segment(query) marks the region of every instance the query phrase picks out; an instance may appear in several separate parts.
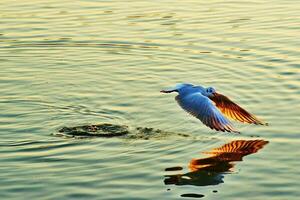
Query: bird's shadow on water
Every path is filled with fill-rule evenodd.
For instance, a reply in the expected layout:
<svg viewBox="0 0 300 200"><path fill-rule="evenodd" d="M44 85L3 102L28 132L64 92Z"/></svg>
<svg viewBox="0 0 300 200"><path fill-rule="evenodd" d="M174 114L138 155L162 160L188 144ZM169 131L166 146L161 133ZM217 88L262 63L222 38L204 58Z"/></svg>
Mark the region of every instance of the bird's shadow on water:
<svg viewBox="0 0 300 200"><path fill-rule="evenodd" d="M188 163L189 172L169 175L165 175L164 181L165 185L175 185L180 186L184 185L203 186L216 185L224 183L224 175L234 172L234 168L235 164L234 162L243 160L243 157L257 152L265 146L269 142L264 140L235 140L220 147L215 148L208 152L204 152L204 154L208 154L210 156L203 158L199 158L193 159ZM187 193L180 196L185 197L189 197L200 198L205 196L202 194ZM182 167L171 167L165 169L166 172L182 170ZM217 192L215 189L213 192Z"/></svg>

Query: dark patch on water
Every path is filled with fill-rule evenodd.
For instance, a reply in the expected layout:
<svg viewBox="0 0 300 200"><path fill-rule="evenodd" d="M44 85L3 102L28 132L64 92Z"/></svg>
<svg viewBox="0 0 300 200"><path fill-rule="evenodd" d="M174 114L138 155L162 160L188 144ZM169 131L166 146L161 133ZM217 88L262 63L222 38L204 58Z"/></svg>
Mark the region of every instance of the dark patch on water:
<svg viewBox="0 0 300 200"><path fill-rule="evenodd" d="M124 125L111 124L107 123L101 123L103 124L89 125L78 126L70 127L64 127L58 130L59 134L57 135L82 138L91 137L118 137L123 136L128 139L142 139L147 140L152 139L154 138L159 139L170 136L188 137L191 135L180 133L176 133L166 132L159 129L157 129L146 127L139 127L131 129L128 126Z"/></svg>
<svg viewBox="0 0 300 200"><path fill-rule="evenodd" d="M174 167L166 168L165 171L178 171L184 169L182 167L178 166L176 167Z"/></svg>
<svg viewBox="0 0 300 200"><path fill-rule="evenodd" d="M126 138L131 139L142 139L146 140L153 139L161 139L169 137L190 137L190 135L186 134L169 132L158 129L151 128L147 127L138 127L133 129L129 132L131 133L127 135Z"/></svg>
<svg viewBox="0 0 300 200"><path fill-rule="evenodd" d="M294 75L297 75L299 73L292 71L283 71L278 73L281 75L284 76Z"/></svg>
<svg viewBox="0 0 300 200"><path fill-rule="evenodd" d="M180 136L185 137L189 137L191 135L180 133L177 134Z"/></svg>
<svg viewBox="0 0 300 200"><path fill-rule="evenodd" d="M64 127L59 130L59 132L70 136L87 137L112 137L121 136L125 135L129 133L128 128L127 126L121 125L116 125L105 123L104 124L90 125L79 126L73 127Z"/></svg>
<svg viewBox="0 0 300 200"><path fill-rule="evenodd" d="M158 129L149 128L145 127L138 127L135 129L141 133L149 134L154 133L161 133L162 131Z"/></svg>
<svg viewBox="0 0 300 200"><path fill-rule="evenodd" d="M250 135L250 137L261 137L258 135Z"/></svg>
<svg viewBox="0 0 300 200"><path fill-rule="evenodd" d="M189 193L185 194L182 194L181 197L188 197L197 198L201 198L205 196L206 195L201 194Z"/></svg>

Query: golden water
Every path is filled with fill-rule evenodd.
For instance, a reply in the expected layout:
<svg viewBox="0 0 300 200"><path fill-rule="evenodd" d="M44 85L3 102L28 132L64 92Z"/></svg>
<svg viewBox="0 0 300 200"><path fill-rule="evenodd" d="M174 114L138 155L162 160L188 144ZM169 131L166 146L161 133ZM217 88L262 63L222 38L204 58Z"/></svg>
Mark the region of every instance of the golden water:
<svg viewBox="0 0 300 200"><path fill-rule="evenodd" d="M298 199L300 195L299 145L300 99L300 61L299 54L300 38L300 1L291 0L247 1L203 0L176 1L111 1L83 0L67 1L55 0L41 1L1 0L0 5L0 108L0 130L1 136L0 147L1 198L8 199L183 199L184 194L198 194L205 199ZM180 109L171 95L161 95L159 91L180 82L189 82L206 86L212 86L251 112L268 122L269 126L234 124L243 133L239 135L218 133L209 129ZM236 140L251 140L255 139L268 141L264 148L243 158L243 162L234 162L234 169L217 175L224 176L221 183L213 185L165 184L165 177L172 174L166 168L178 166L180 170L173 174L191 173L188 167L190 160L205 158L200 152L205 152ZM53 136L61 127L104 122L125 125L132 127L150 127L173 133L154 137L128 139L120 138L73 139ZM204 177L200 173L196 178L201 181ZM176 133L185 134L189 137L179 137Z"/></svg>

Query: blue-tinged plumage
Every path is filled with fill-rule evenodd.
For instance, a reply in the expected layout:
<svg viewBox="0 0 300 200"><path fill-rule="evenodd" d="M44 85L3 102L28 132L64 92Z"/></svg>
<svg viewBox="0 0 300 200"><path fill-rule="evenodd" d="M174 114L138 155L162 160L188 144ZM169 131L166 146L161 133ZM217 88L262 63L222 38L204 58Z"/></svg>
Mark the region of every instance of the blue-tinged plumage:
<svg viewBox="0 0 300 200"><path fill-rule="evenodd" d="M200 120L207 126L218 131L238 132L232 127L232 126L230 122L221 114L219 110L215 107L210 99L202 94L201 91L196 90L192 90L189 92L185 92L182 94L177 95L175 98L179 105L186 111L192 115Z"/></svg>
<svg viewBox="0 0 300 200"><path fill-rule="evenodd" d="M196 86L191 84L185 83L178 84L173 88L166 89L160 92L166 93L177 92L178 94L175 99L182 108L189 113L198 119L207 126L218 131L238 132L232 125L230 122L223 114L229 115L229 117L234 116L239 116L235 119L244 122L251 123L260 124L259 120L223 95L216 93L215 89L211 87L205 88L201 86ZM216 108L215 102L218 106Z"/></svg>

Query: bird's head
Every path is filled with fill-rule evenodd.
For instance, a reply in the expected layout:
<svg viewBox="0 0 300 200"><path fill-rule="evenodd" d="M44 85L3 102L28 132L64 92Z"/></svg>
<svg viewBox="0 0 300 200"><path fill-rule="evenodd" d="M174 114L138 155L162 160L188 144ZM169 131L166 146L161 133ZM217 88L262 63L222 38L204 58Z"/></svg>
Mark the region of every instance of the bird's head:
<svg viewBox="0 0 300 200"><path fill-rule="evenodd" d="M165 93L169 93L176 92L180 93L181 91L191 87L193 87L193 85L188 83L178 83L180 84L176 84L175 87L170 88L162 90L159 92Z"/></svg>
<svg viewBox="0 0 300 200"><path fill-rule="evenodd" d="M206 96L211 97L215 96L216 95L216 91L215 88L211 87L207 87L205 90Z"/></svg>

